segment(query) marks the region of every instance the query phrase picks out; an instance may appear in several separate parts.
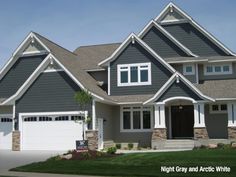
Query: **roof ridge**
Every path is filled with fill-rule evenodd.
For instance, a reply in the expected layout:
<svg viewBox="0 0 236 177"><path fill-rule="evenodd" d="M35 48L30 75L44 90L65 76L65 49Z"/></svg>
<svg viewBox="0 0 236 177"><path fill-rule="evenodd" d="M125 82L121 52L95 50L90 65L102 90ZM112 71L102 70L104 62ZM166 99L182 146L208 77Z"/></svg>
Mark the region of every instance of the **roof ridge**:
<svg viewBox="0 0 236 177"><path fill-rule="evenodd" d="M116 42L112 43L107 43L99 44L87 45L83 45L76 48L75 50L79 48L88 47L100 46L111 45L117 44L121 44L123 42Z"/></svg>
<svg viewBox="0 0 236 177"><path fill-rule="evenodd" d="M70 52L68 53L75 55L73 56L78 56L76 54L69 50L56 43L49 39L45 37L38 33L32 31L32 33L33 33L38 36L46 40L51 43L64 50L67 52ZM46 45L46 44L45 43L45 45Z"/></svg>

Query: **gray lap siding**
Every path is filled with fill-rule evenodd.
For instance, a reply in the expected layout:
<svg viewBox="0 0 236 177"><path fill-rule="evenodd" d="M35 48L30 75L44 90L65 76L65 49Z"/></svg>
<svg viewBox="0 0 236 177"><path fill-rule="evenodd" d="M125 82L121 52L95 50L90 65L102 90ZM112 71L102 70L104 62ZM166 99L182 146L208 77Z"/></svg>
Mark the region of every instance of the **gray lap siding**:
<svg viewBox="0 0 236 177"><path fill-rule="evenodd" d="M76 101L75 102L74 96L76 92L81 90L73 80L64 72L50 72L46 73L41 73L40 75L29 88L24 94L21 98L16 101L16 117L18 117L19 113L32 112L55 112L72 111L76 111L83 110L83 108L80 108ZM91 114L91 104L86 108Z"/></svg>
<svg viewBox="0 0 236 177"><path fill-rule="evenodd" d="M0 83L0 97L3 98L8 98L8 97L13 95L21 86L28 78L43 60L46 56L47 55L43 55L41 56L37 56L21 57L17 60L11 68L1 80Z"/></svg>
<svg viewBox="0 0 236 177"><path fill-rule="evenodd" d="M125 95L144 94L149 94L156 93L161 87L169 78L172 75L170 71L167 69L158 61L151 55L141 46L136 42L135 44L129 44L125 50L119 55L115 61L111 62L110 67L110 89L111 95ZM145 63L146 62L151 62L151 71L152 83L151 85L141 86L132 86L118 87L117 84L117 65L120 64L142 63Z"/></svg>

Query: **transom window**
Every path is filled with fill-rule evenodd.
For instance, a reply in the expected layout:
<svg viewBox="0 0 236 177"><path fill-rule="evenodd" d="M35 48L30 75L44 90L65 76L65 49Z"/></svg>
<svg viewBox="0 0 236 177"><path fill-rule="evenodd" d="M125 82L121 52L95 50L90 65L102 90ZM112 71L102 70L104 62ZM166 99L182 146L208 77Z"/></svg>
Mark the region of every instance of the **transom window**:
<svg viewBox="0 0 236 177"><path fill-rule="evenodd" d="M204 74L207 75L213 75L228 74L232 74L232 65L231 63L229 64L221 64L209 65L205 65Z"/></svg>
<svg viewBox="0 0 236 177"><path fill-rule="evenodd" d="M194 75L195 73L195 69L194 64L187 64L183 65L183 74L186 75Z"/></svg>
<svg viewBox="0 0 236 177"><path fill-rule="evenodd" d="M118 81L118 86L129 86L146 85L150 85L151 83L151 63L138 63L134 64L123 64L117 65L118 77L117 75Z"/></svg>
<svg viewBox="0 0 236 177"><path fill-rule="evenodd" d="M1 119L0 117L0 121L3 122L12 122L12 118L2 117Z"/></svg>
<svg viewBox="0 0 236 177"><path fill-rule="evenodd" d="M69 120L69 116L59 116L55 118L55 121L65 121Z"/></svg>
<svg viewBox="0 0 236 177"><path fill-rule="evenodd" d="M39 121L52 121L52 117L44 116L40 116L39 119Z"/></svg>
<svg viewBox="0 0 236 177"><path fill-rule="evenodd" d="M37 117L27 117L23 119L25 120L23 121L28 122L32 122L37 121Z"/></svg>
<svg viewBox="0 0 236 177"><path fill-rule="evenodd" d="M124 106L126 107L121 107L121 132L127 132L146 131L150 131L152 128L153 121L152 120L152 108L150 107L137 106L135 107L128 107Z"/></svg>
<svg viewBox="0 0 236 177"><path fill-rule="evenodd" d="M227 113L227 104L212 104L214 105L210 105L210 112L213 113Z"/></svg>

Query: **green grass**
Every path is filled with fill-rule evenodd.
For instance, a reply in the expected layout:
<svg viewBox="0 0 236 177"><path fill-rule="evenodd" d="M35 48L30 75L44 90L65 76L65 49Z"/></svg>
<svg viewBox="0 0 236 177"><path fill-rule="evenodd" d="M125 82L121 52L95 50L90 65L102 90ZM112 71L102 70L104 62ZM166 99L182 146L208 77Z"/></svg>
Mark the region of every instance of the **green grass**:
<svg viewBox="0 0 236 177"><path fill-rule="evenodd" d="M212 150L202 149L198 150L179 152L169 152L145 153L127 154L115 157L92 160L81 161L65 160L58 160L50 159L44 162L33 163L28 165L23 166L11 169L15 171L32 172L52 173L73 174L95 175L110 176L176 176L225 176L223 177L229 176L236 177L236 150L230 149L216 149ZM161 166L182 166L186 167L197 166L227 166L231 168L231 172L229 173L172 173L167 174L160 171Z"/></svg>

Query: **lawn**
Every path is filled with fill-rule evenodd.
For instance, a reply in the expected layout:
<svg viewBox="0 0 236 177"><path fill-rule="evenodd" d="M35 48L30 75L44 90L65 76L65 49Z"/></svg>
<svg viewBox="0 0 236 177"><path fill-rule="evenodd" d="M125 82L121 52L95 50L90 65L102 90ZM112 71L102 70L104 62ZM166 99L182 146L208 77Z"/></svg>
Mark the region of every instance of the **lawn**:
<svg viewBox="0 0 236 177"><path fill-rule="evenodd" d="M34 163L12 169L14 171L32 172L51 173L76 174L92 175L111 176L178 176L225 176L223 177L229 176L236 177L236 150L230 149L211 149L213 150L205 149L198 150L179 152L135 153L137 154L126 154L114 157L100 158L93 160L85 160L81 161L77 160L60 160L50 159L46 161L42 162ZM217 172L213 173L209 172L189 172L185 173L179 172L174 172L168 173L161 172L161 166L174 166L175 170L177 169L177 166L186 167L194 167L199 166L207 167L226 166L231 168L231 172L228 173L224 172Z"/></svg>

